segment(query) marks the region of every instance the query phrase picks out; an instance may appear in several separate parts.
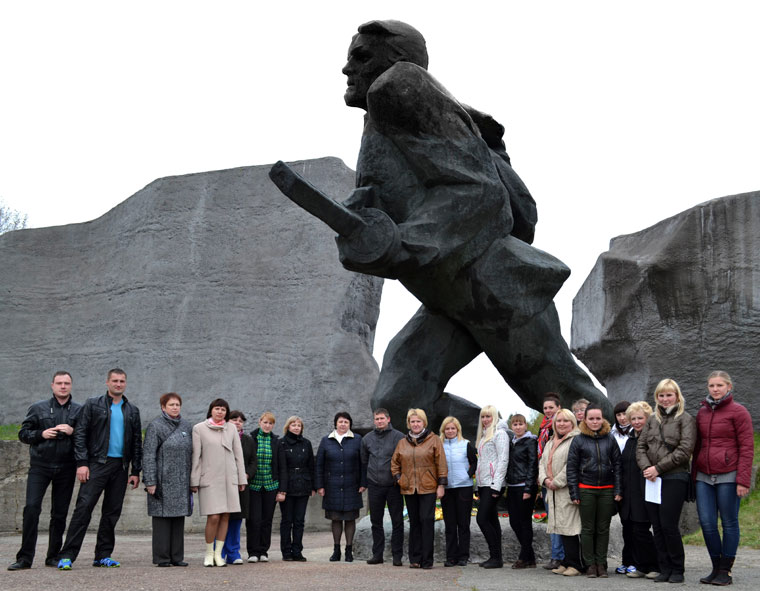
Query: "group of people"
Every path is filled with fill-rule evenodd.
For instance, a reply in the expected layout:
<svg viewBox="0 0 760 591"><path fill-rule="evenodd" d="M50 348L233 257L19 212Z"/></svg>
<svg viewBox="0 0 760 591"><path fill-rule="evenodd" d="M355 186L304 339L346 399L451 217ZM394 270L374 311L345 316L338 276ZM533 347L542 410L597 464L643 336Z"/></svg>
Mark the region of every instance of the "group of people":
<svg viewBox="0 0 760 591"><path fill-rule="evenodd" d="M739 543L739 502L749 491L754 450L752 422L748 410L733 400L731 377L724 371L709 374L706 395L695 419L685 411L685 400L677 383L671 379L661 380L654 391L654 409L645 401L619 403L614 407L615 421L613 427L603 418L601 409L580 399L570 410L561 409L557 397L547 396L544 402L544 419L539 438L539 482L544 489L548 521L547 531L553 536L552 559L545 567L563 576L607 577L607 552L611 517L618 511L623 529L623 562L615 572L634 578L646 577L657 582L684 582L684 551L679 524L683 504L688 500L696 500L700 524L712 564L712 571L699 582L725 586L732 583L731 571ZM717 523L719 515L722 523L722 538Z"/></svg>
<svg viewBox="0 0 760 591"><path fill-rule="evenodd" d="M658 582L684 581L684 551L678 524L683 505L693 494L713 570L700 582L728 585L739 542L739 500L749 492L753 454L753 427L748 411L733 400L731 376L720 370L708 376L708 392L695 419L685 411L685 400L675 380L663 379L654 391L654 410L647 401L621 402L614 407L614 425L609 424L599 406L580 399L564 410L556 393L546 393L543 404L544 417L537 436L529 432L525 416L513 414L507 424L492 405L481 409L475 445L464 438L460 421L452 415L443 419L438 436L429 429L425 410L413 407L406 415L406 434L394 429L387 409L374 409L374 428L363 437L352 431L353 418L347 411L335 414L332 431L320 440L316 455L299 416L288 417L281 438L274 433L275 416L263 412L254 431L245 434L246 415L219 398L210 402L205 420L193 426L181 417L182 397L175 393L163 394L159 401L161 412L147 427L143 442L139 409L125 398L126 372L117 368L108 372L105 394L77 404L71 398L72 379L68 371L56 372L52 381L53 398L31 405L18 436L31 447L21 550L9 570L32 568L42 498L52 482L52 507L46 565L69 571L79 552L94 508L104 495L93 566L113 567L114 532L128 484L136 489L141 471L153 528L153 562L160 567L188 566L184 559L184 519L192 513L195 492L200 514L206 517L204 567L242 564L241 529L245 519L248 562L267 562L275 507L281 505L280 546L283 561L303 561L303 533L308 499L318 493L331 526L335 546L330 561L353 561L353 537L366 489L373 541L369 564L383 564L385 551L384 513L387 506L392 525L390 550L393 566L402 566L405 504L409 521L408 555L410 568L432 569L436 499L441 501L446 538L445 567L468 565L474 478L478 502L477 521L490 554L480 567L501 568L504 564L497 504L505 493L510 523L521 548L513 569L535 568L532 517L536 495L541 489L553 554L545 567L562 576L608 577L607 554L611 517L618 512L623 526L623 564L615 570L630 577L645 577ZM65 520L76 479L81 484L64 543Z"/></svg>

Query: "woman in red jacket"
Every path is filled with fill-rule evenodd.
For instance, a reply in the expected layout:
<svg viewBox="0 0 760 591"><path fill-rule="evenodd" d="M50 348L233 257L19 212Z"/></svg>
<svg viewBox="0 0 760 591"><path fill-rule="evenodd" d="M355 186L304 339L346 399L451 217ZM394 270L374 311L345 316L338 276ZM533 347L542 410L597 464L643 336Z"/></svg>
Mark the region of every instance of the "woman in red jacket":
<svg viewBox="0 0 760 591"><path fill-rule="evenodd" d="M753 445L753 427L750 415L746 408L733 400L731 378L725 371L715 371L708 376L708 394L697 415L697 441L694 453L694 471L696 475L696 492L698 513L705 542L712 561L713 568L711 573L699 581L716 585L731 585L731 570L739 543L740 534L738 518L740 499L749 493L754 450ZM719 513L723 530L722 542L717 525Z"/></svg>

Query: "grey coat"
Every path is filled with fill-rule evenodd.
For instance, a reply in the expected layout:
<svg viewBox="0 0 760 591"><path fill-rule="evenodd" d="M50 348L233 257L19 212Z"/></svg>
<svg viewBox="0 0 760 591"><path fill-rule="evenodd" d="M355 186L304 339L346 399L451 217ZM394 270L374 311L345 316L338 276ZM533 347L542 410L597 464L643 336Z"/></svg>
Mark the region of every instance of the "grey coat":
<svg viewBox="0 0 760 591"><path fill-rule="evenodd" d="M192 514L190 487L190 480L192 457L192 427L185 419L173 420L162 415L151 422L147 427L143 447L143 481L146 486L157 486L157 496L147 494L147 508L149 516L160 517L173 517L188 516ZM158 450L161 440L163 443Z"/></svg>

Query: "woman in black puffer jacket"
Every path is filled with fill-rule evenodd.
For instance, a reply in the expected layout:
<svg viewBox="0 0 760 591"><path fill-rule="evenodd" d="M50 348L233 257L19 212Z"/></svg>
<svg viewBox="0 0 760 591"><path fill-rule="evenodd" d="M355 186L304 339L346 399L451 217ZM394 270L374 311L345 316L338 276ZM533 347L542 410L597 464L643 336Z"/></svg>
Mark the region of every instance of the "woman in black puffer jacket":
<svg viewBox="0 0 760 591"><path fill-rule="evenodd" d="M586 408L585 419L580 426L581 435L574 439L569 450L567 466L567 475L569 491L573 503L579 504L582 527L581 532L581 541L583 560L588 566L587 577L607 577L607 555L610 521L615 512L615 502L621 500L621 457L618 445L610 434L611 427L603 417L601 408L593 403Z"/></svg>
<svg viewBox="0 0 760 591"><path fill-rule="evenodd" d="M302 553L303 549L302 543L305 523L305 515L309 497L315 495L314 478L314 470L315 466L313 449L309 440L303 437L303 420L297 416L292 416L285 421L284 435L279 442L284 452L287 469L287 479L284 488L286 495L285 500L280 503L281 516L280 533L281 538L280 543L283 561L307 561Z"/></svg>

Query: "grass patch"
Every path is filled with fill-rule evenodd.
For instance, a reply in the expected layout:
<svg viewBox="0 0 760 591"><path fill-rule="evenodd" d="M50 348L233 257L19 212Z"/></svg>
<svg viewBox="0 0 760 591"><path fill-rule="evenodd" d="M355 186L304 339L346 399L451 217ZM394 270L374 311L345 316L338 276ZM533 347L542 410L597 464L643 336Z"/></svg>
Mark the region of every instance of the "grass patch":
<svg viewBox="0 0 760 591"><path fill-rule="evenodd" d="M743 498L740 505L739 519L741 536L740 545L756 549L760 549L760 489L756 480L755 486L747 497ZM704 546L704 540L701 531L682 537L685 544ZM754 440L755 462L757 464L760 457L758 453L760 446L760 434L754 433ZM719 523L719 527L722 536L722 529Z"/></svg>
<svg viewBox="0 0 760 591"><path fill-rule="evenodd" d="M21 426L20 424L10 424L8 425L0 425L0 440L17 440L19 431Z"/></svg>

